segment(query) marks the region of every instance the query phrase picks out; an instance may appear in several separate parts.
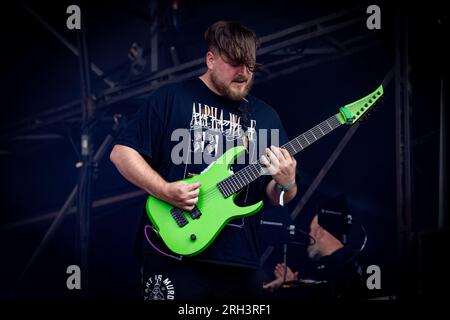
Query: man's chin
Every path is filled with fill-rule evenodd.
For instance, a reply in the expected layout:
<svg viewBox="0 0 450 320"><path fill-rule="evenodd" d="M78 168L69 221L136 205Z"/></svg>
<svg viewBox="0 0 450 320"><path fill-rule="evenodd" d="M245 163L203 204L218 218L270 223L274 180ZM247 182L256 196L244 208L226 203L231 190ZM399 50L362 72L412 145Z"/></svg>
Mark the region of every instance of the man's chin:
<svg viewBox="0 0 450 320"><path fill-rule="evenodd" d="M237 101L240 100L245 97L246 93L245 95L245 92L234 92L232 95L232 99Z"/></svg>
<svg viewBox="0 0 450 320"><path fill-rule="evenodd" d="M238 101L240 100L246 96L248 92L248 90L247 88L241 89L235 89L229 88L228 93L228 97L232 100Z"/></svg>
<svg viewBox="0 0 450 320"><path fill-rule="evenodd" d="M314 245L309 245L307 249L308 256L312 261L316 261L320 260L321 256L318 247Z"/></svg>

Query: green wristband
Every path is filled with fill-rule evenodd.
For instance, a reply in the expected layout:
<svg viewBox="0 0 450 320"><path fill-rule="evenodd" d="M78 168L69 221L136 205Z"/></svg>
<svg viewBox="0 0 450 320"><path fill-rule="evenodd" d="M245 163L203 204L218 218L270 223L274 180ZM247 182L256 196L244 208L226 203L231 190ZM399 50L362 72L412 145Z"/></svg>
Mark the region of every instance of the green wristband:
<svg viewBox="0 0 450 320"><path fill-rule="evenodd" d="M290 187L296 184L296 181L294 180L292 181L286 185L281 185L277 183L276 186L278 189L286 191L290 189Z"/></svg>

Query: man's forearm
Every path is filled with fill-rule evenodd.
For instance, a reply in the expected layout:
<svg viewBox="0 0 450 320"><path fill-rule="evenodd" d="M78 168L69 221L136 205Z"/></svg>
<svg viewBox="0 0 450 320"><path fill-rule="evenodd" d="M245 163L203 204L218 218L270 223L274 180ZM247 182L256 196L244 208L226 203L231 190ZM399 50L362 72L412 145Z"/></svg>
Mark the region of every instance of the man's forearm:
<svg viewBox="0 0 450 320"><path fill-rule="evenodd" d="M142 189L148 193L158 198L162 198L164 188L167 183L145 160L138 152L131 148L120 145L115 145L109 157L119 171L128 181Z"/></svg>
<svg viewBox="0 0 450 320"><path fill-rule="evenodd" d="M277 188L275 180L272 179L269 183L266 188L266 194L272 204L277 205L279 204L279 200L282 189ZM294 198L297 192L297 185L294 183L289 189L285 191L283 199L283 203L287 203Z"/></svg>

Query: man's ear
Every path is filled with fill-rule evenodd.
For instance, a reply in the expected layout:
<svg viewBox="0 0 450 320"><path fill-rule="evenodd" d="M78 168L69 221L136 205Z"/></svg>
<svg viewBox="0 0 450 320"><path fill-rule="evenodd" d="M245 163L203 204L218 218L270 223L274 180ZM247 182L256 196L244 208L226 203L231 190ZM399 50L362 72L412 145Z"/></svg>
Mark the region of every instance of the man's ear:
<svg viewBox="0 0 450 320"><path fill-rule="evenodd" d="M215 60L214 53L212 51L208 51L206 55L206 64L208 69L211 70L214 68Z"/></svg>

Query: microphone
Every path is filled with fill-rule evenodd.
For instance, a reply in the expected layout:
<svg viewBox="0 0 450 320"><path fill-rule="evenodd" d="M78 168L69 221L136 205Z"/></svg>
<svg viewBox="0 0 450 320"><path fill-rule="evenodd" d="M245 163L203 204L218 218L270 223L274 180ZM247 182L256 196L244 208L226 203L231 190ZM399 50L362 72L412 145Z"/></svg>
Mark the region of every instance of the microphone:
<svg viewBox="0 0 450 320"><path fill-rule="evenodd" d="M294 224L288 224L280 222L268 221L264 220L260 220L260 224L263 225L267 225L281 227L289 232L290 235L295 235L295 232L300 229L296 227Z"/></svg>
<svg viewBox="0 0 450 320"><path fill-rule="evenodd" d="M322 208L321 213L327 213L337 215L341 215L344 213L335 211L323 209Z"/></svg>

